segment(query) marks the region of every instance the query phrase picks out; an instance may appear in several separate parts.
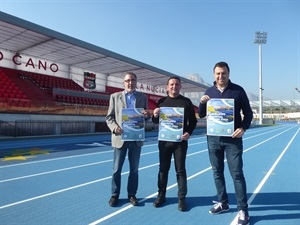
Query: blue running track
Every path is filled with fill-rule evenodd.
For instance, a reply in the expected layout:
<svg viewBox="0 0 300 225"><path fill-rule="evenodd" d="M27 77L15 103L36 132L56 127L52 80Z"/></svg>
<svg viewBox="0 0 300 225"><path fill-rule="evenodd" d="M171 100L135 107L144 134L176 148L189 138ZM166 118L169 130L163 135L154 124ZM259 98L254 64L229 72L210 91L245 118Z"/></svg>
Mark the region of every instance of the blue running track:
<svg viewBox="0 0 300 225"><path fill-rule="evenodd" d="M177 190L176 179L173 164L170 170L166 203L160 208L154 208L152 204L157 194L158 151L157 144L157 135L154 131L148 134L141 154L139 188L137 196L140 202L139 206L134 207L128 203L126 189L128 173L128 165L126 160L122 175L122 186L120 204L112 209L109 205L113 150L110 144L110 134L104 134L72 137L38 138L11 140L0 140L0 225L94 225L98 224L111 225L235 225L237 212L233 184L227 168L226 173L227 189L229 193L230 205L230 211L219 215L211 215L207 212L212 206L212 201L217 199L207 152L206 137L203 131L199 130L190 138L187 158L188 190L187 200L188 208L187 212L180 212L177 208ZM249 129L244 135L244 171L247 182L251 225L300 225L300 125L295 123L284 123L276 125Z"/></svg>

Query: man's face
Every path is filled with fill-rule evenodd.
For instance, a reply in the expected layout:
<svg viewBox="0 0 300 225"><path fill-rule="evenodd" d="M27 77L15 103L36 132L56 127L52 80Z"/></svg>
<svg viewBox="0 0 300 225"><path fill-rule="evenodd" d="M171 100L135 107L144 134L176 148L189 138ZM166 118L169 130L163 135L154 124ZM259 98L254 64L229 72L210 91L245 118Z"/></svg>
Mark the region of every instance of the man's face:
<svg viewBox="0 0 300 225"><path fill-rule="evenodd" d="M216 67L214 71L214 77L216 82L218 86L223 87L224 87L228 84L229 80L229 73L227 68L225 67Z"/></svg>
<svg viewBox="0 0 300 225"><path fill-rule="evenodd" d="M179 80L175 79L170 79L167 86L168 95L171 97L177 97L179 95L181 87L181 84Z"/></svg>
<svg viewBox="0 0 300 225"><path fill-rule="evenodd" d="M125 74L127 75L125 76L123 81L124 85L126 91L130 93L134 91L135 91L137 83L137 81L134 75L129 74Z"/></svg>

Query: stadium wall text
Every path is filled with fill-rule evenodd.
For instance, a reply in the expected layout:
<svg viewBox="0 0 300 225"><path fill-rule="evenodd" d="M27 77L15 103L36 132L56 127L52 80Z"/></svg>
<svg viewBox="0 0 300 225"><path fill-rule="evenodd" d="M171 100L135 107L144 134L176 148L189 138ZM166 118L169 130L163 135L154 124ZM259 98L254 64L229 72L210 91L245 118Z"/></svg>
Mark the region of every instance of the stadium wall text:
<svg viewBox="0 0 300 225"><path fill-rule="evenodd" d="M2 49L0 49L0 66L9 68L19 70L38 73L53 76L71 79L83 87L84 79L84 73L83 69L74 67L70 67L67 65L62 64L48 61L33 57L26 54L23 54ZM103 74L97 74L92 71L88 71L96 74L96 91L105 91L105 84L109 86L114 87L123 88L123 79L118 76L107 76ZM137 88L142 92L155 94L166 95L166 89L156 86L146 84L142 83L138 83Z"/></svg>
<svg viewBox="0 0 300 225"><path fill-rule="evenodd" d="M25 67L31 67L32 69L36 69L37 66L37 69L43 69L46 71L48 67L53 73L54 73L58 71L59 69L58 65L55 63L50 63L45 61L39 60L38 59L35 63L33 62L37 60L33 60L30 56L25 62L22 57L18 52L11 57L11 62L18 66L21 66L23 63ZM0 60L1 62L4 58L4 55L2 51L0 51Z"/></svg>

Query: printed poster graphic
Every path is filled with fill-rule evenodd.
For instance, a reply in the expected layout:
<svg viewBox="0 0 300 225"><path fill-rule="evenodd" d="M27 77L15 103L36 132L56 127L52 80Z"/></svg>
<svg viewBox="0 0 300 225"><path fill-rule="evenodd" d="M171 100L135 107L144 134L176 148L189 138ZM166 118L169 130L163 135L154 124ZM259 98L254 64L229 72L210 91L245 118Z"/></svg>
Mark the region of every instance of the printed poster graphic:
<svg viewBox="0 0 300 225"><path fill-rule="evenodd" d="M232 136L232 135L234 131L234 99L210 99L207 103L207 135L224 136Z"/></svg>
<svg viewBox="0 0 300 225"><path fill-rule="evenodd" d="M158 140L168 141L175 142L180 142L182 141L181 137L183 134L184 114L184 108L180 107L162 107L160 108L159 129Z"/></svg>
<svg viewBox="0 0 300 225"><path fill-rule="evenodd" d="M123 108L122 111L122 130L123 128L122 139L124 141L144 141L145 139L145 123L144 114L142 114L143 109L141 108Z"/></svg>
<svg viewBox="0 0 300 225"><path fill-rule="evenodd" d="M96 87L96 81L95 83L96 78L96 74L91 73L87 72L84 72L84 80L83 84L84 88L91 89L95 89Z"/></svg>

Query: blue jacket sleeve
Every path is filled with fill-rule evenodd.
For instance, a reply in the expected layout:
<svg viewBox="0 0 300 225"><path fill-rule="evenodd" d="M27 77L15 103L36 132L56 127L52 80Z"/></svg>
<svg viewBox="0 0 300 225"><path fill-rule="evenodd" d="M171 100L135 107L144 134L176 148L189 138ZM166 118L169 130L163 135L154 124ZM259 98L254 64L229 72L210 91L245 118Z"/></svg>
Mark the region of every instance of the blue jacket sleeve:
<svg viewBox="0 0 300 225"><path fill-rule="evenodd" d="M243 90L241 102L241 107L242 113L244 117L242 121L241 127L245 130L249 128L251 124L251 122L253 118L253 112L250 105L249 100L245 92Z"/></svg>

